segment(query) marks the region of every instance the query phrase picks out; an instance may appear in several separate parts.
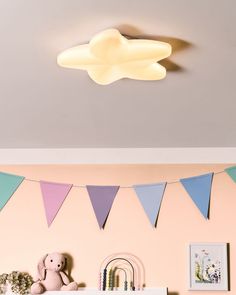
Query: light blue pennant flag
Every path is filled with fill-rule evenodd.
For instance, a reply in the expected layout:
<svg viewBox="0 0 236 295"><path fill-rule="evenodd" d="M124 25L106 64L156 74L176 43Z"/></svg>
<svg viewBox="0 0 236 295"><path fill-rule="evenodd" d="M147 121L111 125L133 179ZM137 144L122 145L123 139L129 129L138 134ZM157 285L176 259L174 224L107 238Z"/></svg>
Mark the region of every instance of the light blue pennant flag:
<svg viewBox="0 0 236 295"><path fill-rule="evenodd" d="M190 196L205 218L208 219L209 215L209 210L210 198L212 182L213 177L213 173L208 174L182 179L180 179L180 181Z"/></svg>
<svg viewBox="0 0 236 295"><path fill-rule="evenodd" d="M236 166L234 166L232 167L226 168L225 171L232 179L235 183L236 181Z"/></svg>
<svg viewBox="0 0 236 295"><path fill-rule="evenodd" d="M3 208L10 198L14 193L17 189L18 187L24 179L24 177L0 172L0 210Z"/></svg>
<svg viewBox="0 0 236 295"><path fill-rule="evenodd" d="M166 181L165 183L152 184L140 185L134 185L133 187L141 204L147 215L150 221L154 228L156 225L158 216L161 204L165 189L166 185Z"/></svg>

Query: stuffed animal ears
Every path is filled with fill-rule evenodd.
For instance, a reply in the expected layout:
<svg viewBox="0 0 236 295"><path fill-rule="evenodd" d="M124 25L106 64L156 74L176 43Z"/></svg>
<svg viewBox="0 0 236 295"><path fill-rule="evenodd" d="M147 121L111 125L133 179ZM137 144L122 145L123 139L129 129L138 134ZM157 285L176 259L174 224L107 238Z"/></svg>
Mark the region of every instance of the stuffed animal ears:
<svg viewBox="0 0 236 295"><path fill-rule="evenodd" d="M64 253L62 254L64 258L64 264L65 262L63 269L64 272L67 273L67 274L70 278L71 275L72 265L73 260L72 262L72 258L68 253Z"/></svg>
<svg viewBox="0 0 236 295"><path fill-rule="evenodd" d="M67 263L67 257L65 257L65 262L64 269L67 269L68 264Z"/></svg>
<svg viewBox="0 0 236 295"><path fill-rule="evenodd" d="M40 280L44 280L46 275L45 262L46 257L49 255L47 254L43 256L38 263L37 269L38 271L38 276Z"/></svg>

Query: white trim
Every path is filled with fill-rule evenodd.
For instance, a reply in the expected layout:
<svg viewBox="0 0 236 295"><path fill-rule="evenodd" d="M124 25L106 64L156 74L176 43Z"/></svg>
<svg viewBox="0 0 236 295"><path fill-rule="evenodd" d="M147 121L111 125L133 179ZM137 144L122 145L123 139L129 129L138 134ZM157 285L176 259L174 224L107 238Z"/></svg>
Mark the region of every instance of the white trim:
<svg viewBox="0 0 236 295"><path fill-rule="evenodd" d="M236 148L94 148L82 148L80 149L0 149L0 164L79 164L173 164L210 163L236 163Z"/></svg>
<svg viewBox="0 0 236 295"><path fill-rule="evenodd" d="M134 291L136 295L167 295L167 287L161 287L157 288L145 288L144 290L128 291L102 291L95 289L90 288L86 288L82 290L76 291L48 291L43 294L47 295L81 295L79 294L88 295L114 295L112 294L119 295L131 295L135 294L133 293Z"/></svg>

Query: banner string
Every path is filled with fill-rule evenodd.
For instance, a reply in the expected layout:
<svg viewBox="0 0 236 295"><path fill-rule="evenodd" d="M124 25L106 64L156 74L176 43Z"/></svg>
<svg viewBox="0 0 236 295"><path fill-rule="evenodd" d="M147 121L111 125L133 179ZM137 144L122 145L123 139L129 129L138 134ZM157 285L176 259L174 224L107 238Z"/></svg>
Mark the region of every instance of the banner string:
<svg viewBox="0 0 236 295"><path fill-rule="evenodd" d="M170 180L172 181L167 181L166 184L168 185L177 183L181 183L180 182L179 180ZM32 182L36 182L38 183L41 181L37 180L28 178L25 178L24 180ZM88 186L86 185L78 185L72 184L73 187L80 188L85 188ZM120 186L120 188L124 189L128 189L133 188L133 185L128 185L126 186ZM225 170L221 170L223 171L214 172L214 175L219 175L217 174L225 173ZM166 181L162 181L160 182L164 182ZM47 181L50 182L52 181ZM194 177L193 175L192 177Z"/></svg>

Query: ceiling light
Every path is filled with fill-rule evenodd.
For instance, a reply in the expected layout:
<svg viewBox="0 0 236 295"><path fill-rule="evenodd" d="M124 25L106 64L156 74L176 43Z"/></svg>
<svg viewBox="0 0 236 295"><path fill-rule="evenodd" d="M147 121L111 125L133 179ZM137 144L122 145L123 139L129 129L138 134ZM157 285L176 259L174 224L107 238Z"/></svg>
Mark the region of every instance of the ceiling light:
<svg viewBox="0 0 236 295"><path fill-rule="evenodd" d="M86 70L91 79L99 84L106 85L123 78L127 78L141 80L158 80L163 79L166 75L166 68L157 63L157 62L171 55L171 46L167 43L153 40L141 39L128 39L121 35L119 31L115 29L109 29L99 33L93 37L89 43L70 48L64 51L58 55L57 60L58 65L68 68Z"/></svg>

